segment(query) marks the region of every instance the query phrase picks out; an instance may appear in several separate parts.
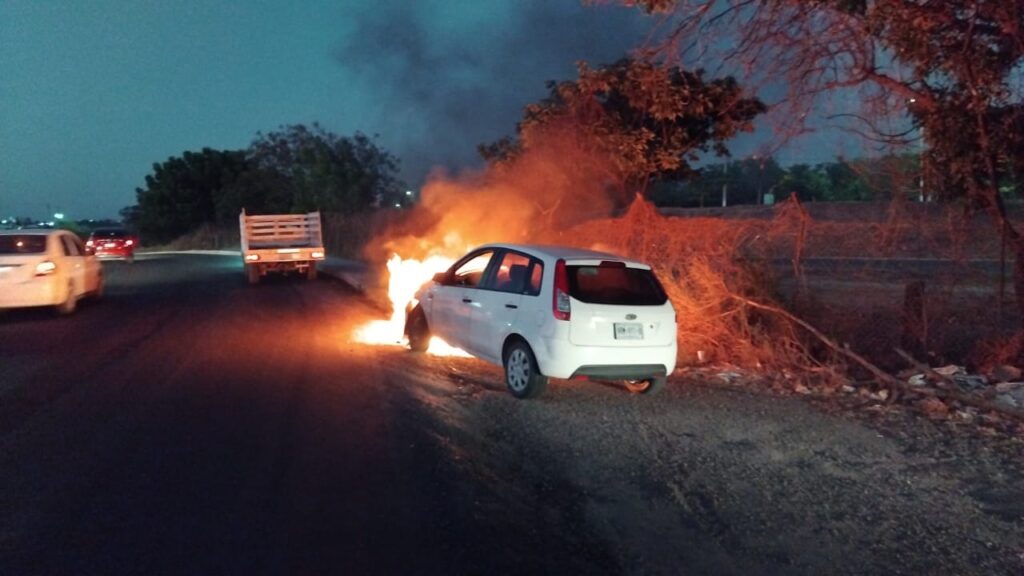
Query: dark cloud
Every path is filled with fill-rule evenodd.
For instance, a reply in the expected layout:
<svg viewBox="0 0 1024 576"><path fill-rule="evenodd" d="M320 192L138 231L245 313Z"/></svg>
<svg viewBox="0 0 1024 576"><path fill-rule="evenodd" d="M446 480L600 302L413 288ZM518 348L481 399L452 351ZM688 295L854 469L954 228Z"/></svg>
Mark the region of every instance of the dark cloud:
<svg viewBox="0 0 1024 576"><path fill-rule="evenodd" d="M338 62L363 90L372 90L375 106L365 124L381 134L382 143L402 158L405 178L415 186L434 165L453 167L478 164L476 145L512 133L525 105L546 95L546 81L574 78L576 62L607 63L621 58L641 42L650 23L639 11L610 7L584 7L576 0L510 0L466 1L434 0L421 1L387 0L351 14L348 34L335 53Z"/></svg>

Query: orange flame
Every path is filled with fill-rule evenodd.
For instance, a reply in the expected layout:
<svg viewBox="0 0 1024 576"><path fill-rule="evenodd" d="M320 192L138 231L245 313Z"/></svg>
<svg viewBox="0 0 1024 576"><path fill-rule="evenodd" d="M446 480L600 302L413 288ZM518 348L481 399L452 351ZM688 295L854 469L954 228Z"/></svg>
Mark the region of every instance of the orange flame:
<svg viewBox="0 0 1024 576"><path fill-rule="evenodd" d="M364 344L385 345L405 345L404 330L407 303L413 300L417 290L432 278L434 274L445 270L454 262L453 258L434 255L421 260L401 258L398 254L393 254L386 264L389 273L388 298L392 306L392 314L389 319L373 321L359 328L354 335L355 340ZM431 340L427 353L442 356L470 356L461 349L450 346L436 335Z"/></svg>

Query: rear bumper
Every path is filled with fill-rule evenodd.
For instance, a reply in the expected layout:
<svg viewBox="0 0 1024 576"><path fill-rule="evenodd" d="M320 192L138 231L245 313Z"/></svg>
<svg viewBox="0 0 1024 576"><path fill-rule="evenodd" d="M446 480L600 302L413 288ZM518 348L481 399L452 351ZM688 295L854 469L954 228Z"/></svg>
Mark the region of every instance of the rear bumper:
<svg viewBox="0 0 1024 576"><path fill-rule="evenodd" d="M64 288L55 278L37 278L26 282L11 284L0 284L0 308L17 308L55 305L63 301L65 297Z"/></svg>
<svg viewBox="0 0 1024 576"><path fill-rule="evenodd" d="M581 346L572 344L567 340L543 338L531 344L541 372L547 376L564 379L581 376L612 379L638 379L671 374L676 364L677 344L674 340L669 346L629 347Z"/></svg>
<svg viewBox="0 0 1024 576"><path fill-rule="evenodd" d="M323 248L293 248L291 249L268 249L246 250L242 252L243 262L248 265L255 265L262 271L285 271L299 269L304 269L311 266L315 267L317 262L324 260L324 253Z"/></svg>
<svg viewBox="0 0 1024 576"><path fill-rule="evenodd" d="M111 250L96 250L94 254L98 259L127 259L133 257L134 251L130 249L126 250L118 250L115 249Z"/></svg>
<svg viewBox="0 0 1024 576"><path fill-rule="evenodd" d="M606 365L582 366L573 373L572 378L583 377L602 379L619 380L642 379L646 378L667 376L667 367L662 364L650 364L648 365Z"/></svg>

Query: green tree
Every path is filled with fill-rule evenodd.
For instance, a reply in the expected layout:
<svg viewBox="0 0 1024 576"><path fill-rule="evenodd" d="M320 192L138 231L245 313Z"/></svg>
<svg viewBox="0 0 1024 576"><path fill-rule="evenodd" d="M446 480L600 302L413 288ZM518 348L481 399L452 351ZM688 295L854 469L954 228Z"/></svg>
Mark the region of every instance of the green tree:
<svg viewBox="0 0 1024 576"><path fill-rule="evenodd" d="M662 66L635 59L623 59L609 66L593 68L581 62L577 80L549 84L550 95L542 101L527 106L515 140L506 139L480 147L480 153L494 164L508 163L525 151L567 131L600 159L609 179L616 186L619 203L628 202L636 192L646 193L651 182L656 179L680 179L694 176L696 172L691 165L700 152L712 151L720 155L728 155L725 142L741 131L751 131L753 118L766 109L759 100L745 97L733 78L706 80L702 71L689 71L675 66Z"/></svg>
<svg viewBox="0 0 1024 576"><path fill-rule="evenodd" d="M260 192L276 207L286 198L290 198L289 211L302 212L315 210L334 211L356 211L382 205L391 205L404 199L404 188L396 177L399 161L389 153L376 145L372 139L358 132L353 137L341 137L322 129L317 123L309 127L302 125L285 126L277 131L259 134L250 147L248 158L261 174L270 174L278 189Z"/></svg>
<svg viewBox="0 0 1024 576"><path fill-rule="evenodd" d="M224 191L235 183L239 176L249 170L244 151L222 151L205 148L198 152L187 151L180 157L172 157L162 163L154 164L152 173L145 178L146 187L136 189L138 208L136 213L139 232L150 242L166 242L192 230L200 224L215 221L217 199Z"/></svg>
<svg viewBox="0 0 1024 576"><path fill-rule="evenodd" d="M1000 184L1024 164L1024 87L1019 80L1024 62L1024 0L959 0L937 1L905 0L761 0L753 2L707 2L703 0L618 0L622 4L641 7L649 12L672 13L664 49L678 59L680 47L709 45L703 38L714 37L728 60L751 76L788 82L790 94L787 102L810 109L821 95L837 90L859 89L861 108L851 111L874 137L892 138L877 127L888 117L908 114L927 148L924 161L929 190L947 199L957 199L988 214L995 229L1005 236L1016 253L1015 280L1020 318L1024 323L1024 235L1007 216Z"/></svg>
<svg viewBox="0 0 1024 576"><path fill-rule="evenodd" d="M206 223L233 224L242 208L252 213L288 213L320 210L349 212L364 210L373 206L400 202L405 198L396 176L397 160L359 132L351 137L340 137L314 125L310 128L300 125L284 127L280 131L258 135L248 150L221 151L205 148L198 152L189 151L153 166L153 172L145 177L145 187L136 189L137 205L121 211L126 223L138 229L148 242L167 242Z"/></svg>
<svg viewBox="0 0 1024 576"><path fill-rule="evenodd" d="M796 194L798 199L804 202L828 199L829 193L829 184L824 165L811 166L806 164L796 164L789 167L779 183L777 197L787 198L792 194Z"/></svg>

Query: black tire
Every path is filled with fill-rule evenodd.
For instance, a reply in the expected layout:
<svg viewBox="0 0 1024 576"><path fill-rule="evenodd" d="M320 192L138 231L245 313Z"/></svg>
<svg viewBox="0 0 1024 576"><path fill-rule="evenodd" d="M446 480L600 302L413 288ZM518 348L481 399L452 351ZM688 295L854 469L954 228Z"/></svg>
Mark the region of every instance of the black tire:
<svg viewBox="0 0 1024 576"><path fill-rule="evenodd" d="M259 283L260 279L260 275L258 265L252 264L246 265L248 283L254 285Z"/></svg>
<svg viewBox="0 0 1024 576"><path fill-rule="evenodd" d="M315 263L310 263L306 270L306 280L312 281L317 279L317 269Z"/></svg>
<svg viewBox="0 0 1024 576"><path fill-rule="evenodd" d="M664 375L641 380L634 380L626 381L625 385L627 390L635 394L651 395L660 392L665 386L667 379Z"/></svg>
<svg viewBox="0 0 1024 576"><path fill-rule="evenodd" d="M410 350L414 352L425 352L429 346L431 335L424 312L421 308L417 306L409 314L406 324L406 333Z"/></svg>
<svg viewBox="0 0 1024 576"><path fill-rule="evenodd" d="M55 307L58 314L61 315L69 315L73 313L77 307L77 298L74 292L74 286L72 282L68 282L67 295L66 299Z"/></svg>
<svg viewBox="0 0 1024 576"><path fill-rule="evenodd" d="M549 379L541 374L534 355L528 344L522 340L514 342L508 346L504 354L503 363L506 385L514 397L521 399L529 399L539 397L545 390Z"/></svg>

